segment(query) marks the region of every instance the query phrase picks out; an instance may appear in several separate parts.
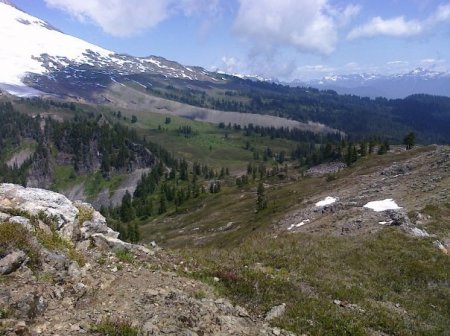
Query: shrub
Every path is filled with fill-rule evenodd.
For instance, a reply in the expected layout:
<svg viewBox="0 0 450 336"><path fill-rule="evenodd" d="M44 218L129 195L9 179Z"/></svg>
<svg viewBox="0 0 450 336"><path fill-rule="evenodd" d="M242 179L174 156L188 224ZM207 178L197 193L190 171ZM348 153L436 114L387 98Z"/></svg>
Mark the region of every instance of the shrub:
<svg viewBox="0 0 450 336"><path fill-rule="evenodd" d="M79 210L78 217L79 224L81 225L85 222L87 221L91 221L93 218L93 214L94 210L91 208L83 206L81 206L77 209Z"/></svg>

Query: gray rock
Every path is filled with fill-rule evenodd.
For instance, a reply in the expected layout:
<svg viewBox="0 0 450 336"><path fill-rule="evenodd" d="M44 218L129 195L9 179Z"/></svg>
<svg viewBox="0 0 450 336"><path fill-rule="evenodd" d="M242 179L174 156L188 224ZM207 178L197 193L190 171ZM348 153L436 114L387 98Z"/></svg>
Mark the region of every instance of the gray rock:
<svg viewBox="0 0 450 336"><path fill-rule="evenodd" d="M404 211L398 210L387 210L386 213L392 221L391 225L396 226L411 226L411 222L408 216Z"/></svg>
<svg viewBox="0 0 450 336"><path fill-rule="evenodd" d="M152 255L156 252L150 250L144 246L127 243L117 238L112 237L105 235L102 233L97 233L92 235L93 240L95 245L101 248L108 250L117 251L126 249L131 251L144 253L148 255Z"/></svg>
<svg viewBox="0 0 450 336"><path fill-rule="evenodd" d="M25 229L31 232L34 230L33 226L30 221L29 219L19 216L14 216L10 218L9 217L9 222L15 224L23 226Z"/></svg>
<svg viewBox="0 0 450 336"><path fill-rule="evenodd" d="M32 293L23 293L19 296L13 299L11 306L14 310L16 317L27 319L33 319L37 317L42 315L45 311L47 307L47 303L45 301L43 296L38 294L36 291Z"/></svg>
<svg viewBox="0 0 450 336"><path fill-rule="evenodd" d="M11 216L8 214L1 212L0 213L0 222L4 222L8 220Z"/></svg>
<svg viewBox="0 0 450 336"><path fill-rule="evenodd" d="M28 258L26 254L23 251L19 250L20 251L15 251L9 254L0 260L0 274L2 275L6 275L11 273L17 270Z"/></svg>
<svg viewBox="0 0 450 336"><path fill-rule="evenodd" d="M35 188L25 188L21 186L12 184L0 184L0 206L6 209L18 209L29 213L33 215L37 215L41 211L55 218L58 223L58 229L64 238L71 239L78 210L69 199L62 195L51 191Z"/></svg>
<svg viewBox="0 0 450 336"><path fill-rule="evenodd" d="M270 321L277 318L281 317L285 312L286 308L286 304L284 302L283 304L276 306L275 306L272 308L270 310L266 315L265 319L266 321Z"/></svg>

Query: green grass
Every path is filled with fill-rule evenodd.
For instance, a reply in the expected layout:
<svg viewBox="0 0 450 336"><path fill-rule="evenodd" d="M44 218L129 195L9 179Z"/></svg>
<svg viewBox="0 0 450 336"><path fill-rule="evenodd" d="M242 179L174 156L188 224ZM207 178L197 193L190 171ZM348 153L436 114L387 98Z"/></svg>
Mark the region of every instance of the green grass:
<svg viewBox="0 0 450 336"><path fill-rule="evenodd" d="M450 259L432 246L431 241L413 238L396 229L388 229L367 237L322 237L306 234L282 235L275 238L269 234L256 234L236 247L219 249L214 248L191 249L184 252L186 258L190 258L194 265L200 265L195 273L195 277L216 285L221 294L227 295L256 313L263 314L276 304L287 303L287 313L275 322L277 326L302 334L319 335L367 335L374 331L395 335L439 335L445 333L450 315L449 295ZM336 299L358 305L364 312L354 309L340 307L332 302ZM221 280L217 283L212 280L213 276Z"/></svg>
<svg viewBox="0 0 450 336"><path fill-rule="evenodd" d="M3 319L8 318L8 317L10 314L9 310L7 308L0 306L0 319Z"/></svg>
<svg viewBox="0 0 450 336"><path fill-rule="evenodd" d="M37 147L37 144L33 141L29 139L24 139L17 145L12 145L7 143L3 144L3 148L0 152L3 155L0 155L0 161L2 162L6 162L10 160L13 156L13 155L22 151L23 150L29 149L33 154Z"/></svg>
<svg viewBox="0 0 450 336"><path fill-rule="evenodd" d="M17 249L21 250L27 254L30 259L28 264L33 268L36 268L39 264L39 251L35 245L32 242L30 234L23 226L7 222L3 223L0 223L0 256L2 257L7 254Z"/></svg>
<svg viewBox="0 0 450 336"><path fill-rule="evenodd" d="M139 121L135 124L131 124L126 122L128 126L135 127L139 134L156 143L161 144L165 148L179 157L183 157L190 161L197 161L215 168L227 167L234 171L245 169L247 162L253 160L253 152L245 148L247 140L250 144L250 147L260 152L261 159L264 148L269 147L276 152L284 150L289 154L296 146L295 142L283 139L271 139L268 137L262 137L258 135L246 137L241 131L219 129L217 125L205 122L195 121L175 116L153 113L146 111L128 111L130 112L122 112L130 119L132 115L136 115ZM177 130L183 126L188 126L192 128L193 134L187 138L178 134ZM117 121L117 118L113 117L110 111L104 110L112 121ZM164 123L167 116L171 117L171 121L168 125ZM228 133L228 138L224 137Z"/></svg>
<svg viewBox="0 0 450 336"><path fill-rule="evenodd" d="M99 335L106 336L138 336L142 334L140 328L133 326L131 322L127 319L119 318L113 319L108 317L108 318L102 320L99 324L92 327L92 331Z"/></svg>
<svg viewBox="0 0 450 336"><path fill-rule="evenodd" d="M134 256L132 252L128 250L124 249L116 252L115 253L116 258L120 261L128 263L133 263L134 261Z"/></svg>
<svg viewBox="0 0 450 336"><path fill-rule="evenodd" d="M126 176L122 175L114 175L108 179L105 179L100 172L86 175L77 175L72 166L55 166L55 181L52 187L53 190L62 191L66 190L76 185L83 185L86 196L90 199L95 198L103 189L109 189L110 194L113 194L124 180Z"/></svg>

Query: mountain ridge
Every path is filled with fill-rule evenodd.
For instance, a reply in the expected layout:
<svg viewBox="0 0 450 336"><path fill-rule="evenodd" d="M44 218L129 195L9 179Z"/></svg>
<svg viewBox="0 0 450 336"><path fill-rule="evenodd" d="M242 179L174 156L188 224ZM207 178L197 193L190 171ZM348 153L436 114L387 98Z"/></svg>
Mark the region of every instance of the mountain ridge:
<svg viewBox="0 0 450 336"><path fill-rule="evenodd" d="M68 70L67 78L72 76L69 69L73 66L91 66L112 74L111 78L114 80L114 75L120 75L138 73L151 73L173 78L221 81L222 75L211 73L199 67L186 67L178 63L157 56L135 57L110 51L61 32L48 23L20 10L8 1L1 1L0 6L0 44L13 46L4 51L0 57L0 82L5 90L14 93L18 93L12 88L32 86L35 82L33 76L44 76L52 80L52 71Z"/></svg>
<svg viewBox="0 0 450 336"><path fill-rule="evenodd" d="M450 96L450 72L446 71L435 71L419 67L406 73L400 73L388 75L369 73L358 73L339 75L328 75L320 79L316 79L307 81L299 80L295 80L287 84L293 86L309 86L324 90L329 89L334 90L340 94L352 94L360 96L367 96L372 98L383 97L393 99L401 99L414 94L425 94L445 96Z"/></svg>

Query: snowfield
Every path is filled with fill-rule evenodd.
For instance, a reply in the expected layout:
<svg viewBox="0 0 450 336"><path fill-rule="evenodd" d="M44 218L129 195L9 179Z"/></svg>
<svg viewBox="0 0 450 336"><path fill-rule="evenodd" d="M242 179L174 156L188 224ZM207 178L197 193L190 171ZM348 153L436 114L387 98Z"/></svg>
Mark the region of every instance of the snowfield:
<svg viewBox="0 0 450 336"><path fill-rule="evenodd" d="M18 86L24 86L22 80L28 73L43 74L47 72L40 61L36 58L44 54L54 57L66 58L79 63L88 63L90 58L88 55L89 50L101 57L109 57L112 52L81 40L72 36L66 35L54 29L45 22L4 3L0 3L0 44L3 46L0 54L0 83Z"/></svg>
<svg viewBox="0 0 450 336"><path fill-rule="evenodd" d="M393 199L384 199L386 200L374 201L370 202L365 205L364 204L364 208L368 208L371 209L376 212L380 212L388 210L396 210L401 209Z"/></svg>

